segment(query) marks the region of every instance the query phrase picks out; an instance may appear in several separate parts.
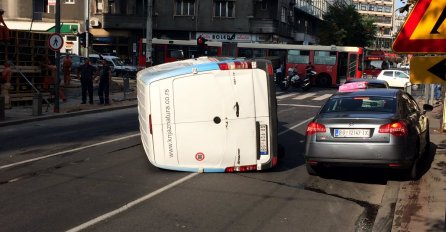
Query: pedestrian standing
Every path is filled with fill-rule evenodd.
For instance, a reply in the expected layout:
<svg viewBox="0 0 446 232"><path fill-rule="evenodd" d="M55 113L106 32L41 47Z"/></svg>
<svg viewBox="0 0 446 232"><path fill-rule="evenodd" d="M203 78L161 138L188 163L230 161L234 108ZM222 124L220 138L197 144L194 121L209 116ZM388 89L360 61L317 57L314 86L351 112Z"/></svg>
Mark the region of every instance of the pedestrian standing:
<svg viewBox="0 0 446 232"><path fill-rule="evenodd" d="M109 100L109 92L111 80L112 75L110 66L108 65L106 60L102 60L101 62L102 66L100 67L99 82L98 94L100 103L101 105L106 104L104 105L109 105L110 101Z"/></svg>
<svg viewBox="0 0 446 232"><path fill-rule="evenodd" d="M434 87L434 94L435 100L439 101L440 99L441 101L441 84L435 84Z"/></svg>
<svg viewBox="0 0 446 232"><path fill-rule="evenodd" d="M69 86L70 84L71 78L70 73L71 75L72 60L70 54L68 54L64 57L63 61L62 70L63 68L64 84L65 86Z"/></svg>
<svg viewBox="0 0 446 232"><path fill-rule="evenodd" d="M1 79L2 77L1 94L4 98L5 104L5 109L11 109L12 107L10 100L9 90L11 86L11 77L12 73L10 65L11 64L7 61L4 65L4 70L3 68Z"/></svg>
<svg viewBox="0 0 446 232"><path fill-rule="evenodd" d="M61 81L60 77L57 77L57 69L56 65L52 64L50 61L47 66L47 68L49 72L49 76L44 84L47 88L47 91L50 84L51 85L55 84L56 78L59 83L59 89L58 91L59 95L59 99L60 99L64 102L68 101L67 100L64 93L64 87L65 86L61 85Z"/></svg>
<svg viewBox="0 0 446 232"><path fill-rule="evenodd" d="M84 64L80 66L77 73L77 77L81 82L82 100L81 104L86 104L87 97L87 93L88 91L89 103L93 105L93 79L95 78L97 70L94 66L91 65L89 60L90 59L86 58L84 60Z"/></svg>

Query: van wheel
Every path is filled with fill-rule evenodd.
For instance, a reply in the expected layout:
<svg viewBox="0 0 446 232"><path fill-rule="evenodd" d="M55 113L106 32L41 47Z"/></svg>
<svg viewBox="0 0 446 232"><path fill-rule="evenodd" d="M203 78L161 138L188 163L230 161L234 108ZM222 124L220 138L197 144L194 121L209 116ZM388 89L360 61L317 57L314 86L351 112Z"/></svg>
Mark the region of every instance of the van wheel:
<svg viewBox="0 0 446 232"><path fill-rule="evenodd" d="M332 81L330 76L327 74L321 74L317 76L316 81L317 86L322 87L330 87L331 85L331 81Z"/></svg>

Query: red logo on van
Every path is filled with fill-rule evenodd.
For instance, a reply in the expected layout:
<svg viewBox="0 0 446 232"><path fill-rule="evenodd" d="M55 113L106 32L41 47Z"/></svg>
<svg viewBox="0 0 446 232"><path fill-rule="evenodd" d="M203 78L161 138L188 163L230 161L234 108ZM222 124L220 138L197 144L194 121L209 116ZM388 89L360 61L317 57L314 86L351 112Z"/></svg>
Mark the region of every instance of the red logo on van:
<svg viewBox="0 0 446 232"><path fill-rule="evenodd" d="M205 159L205 155L202 153L200 152L196 154L195 157L197 161L201 161Z"/></svg>

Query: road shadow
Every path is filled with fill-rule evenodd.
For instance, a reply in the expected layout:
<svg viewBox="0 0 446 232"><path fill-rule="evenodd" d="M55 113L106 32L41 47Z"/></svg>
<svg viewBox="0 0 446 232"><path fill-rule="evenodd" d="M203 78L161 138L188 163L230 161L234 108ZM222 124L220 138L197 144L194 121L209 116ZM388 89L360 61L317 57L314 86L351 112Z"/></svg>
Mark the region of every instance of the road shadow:
<svg viewBox="0 0 446 232"><path fill-rule="evenodd" d="M280 120L278 123L278 129L279 133L278 138L279 155L278 160L278 164L275 168L265 171L274 172L280 172L296 168L304 164L305 162L303 155L305 151L305 145L304 143L305 139L305 135L289 129L289 124ZM304 124L299 127L306 127L306 124Z"/></svg>

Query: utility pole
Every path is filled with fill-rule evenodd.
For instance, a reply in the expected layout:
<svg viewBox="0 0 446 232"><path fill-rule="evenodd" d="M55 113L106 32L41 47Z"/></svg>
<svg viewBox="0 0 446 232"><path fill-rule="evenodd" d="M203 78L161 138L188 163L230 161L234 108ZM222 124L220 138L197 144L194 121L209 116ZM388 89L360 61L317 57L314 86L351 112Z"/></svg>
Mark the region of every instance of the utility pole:
<svg viewBox="0 0 446 232"><path fill-rule="evenodd" d="M90 0L85 0L84 12L85 26L85 31L86 35L85 42L85 57L88 57L89 55L89 43L90 45L89 36L89 24L90 4Z"/></svg>
<svg viewBox="0 0 446 232"><path fill-rule="evenodd" d="M59 91L60 85L59 87L60 81L60 50L57 50L55 54L56 54L55 61L56 68L55 85L54 92L55 90L54 111L55 113L59 113ZM60 34L60 0L56 0L55 19L55 33Z"/></svg>
<svg viewBox="0 0 446 232"><path fill-rule="evenodd" d="M150 58L151 60L152 46L152 16L153 0L146 0L148 1L147 8L147 13L146 32L146 62L149 62Z"/></svg>

